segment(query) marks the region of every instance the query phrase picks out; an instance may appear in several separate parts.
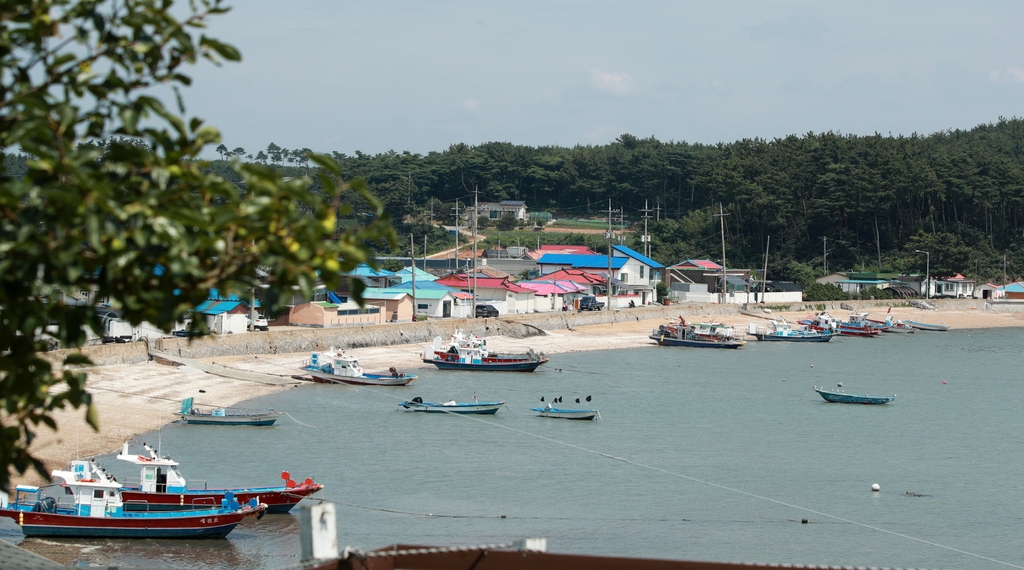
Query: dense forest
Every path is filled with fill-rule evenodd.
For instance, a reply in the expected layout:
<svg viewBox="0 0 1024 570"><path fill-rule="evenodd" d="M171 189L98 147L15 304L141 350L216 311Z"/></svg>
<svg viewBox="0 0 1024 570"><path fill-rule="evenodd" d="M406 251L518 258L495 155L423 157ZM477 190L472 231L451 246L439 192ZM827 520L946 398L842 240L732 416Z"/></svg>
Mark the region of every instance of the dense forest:
<svg viewBox="0 0 1024 570"><path fill-rule="evenodd" d="M761 268L768 247L770 277L805 281L825 271L925 271L927 261L934 275L960 273L983 280L1003 281L1004 264L1011 280L1024 270L1024 119L1013 118L964 130L905 136L855 136L828 132L770 140L752 139L714 145L668 142L625 134L606 146L534 147L495 142L472 146L461 144L424 155L395 151L373 155L332 153L350 177L365 177L372 192L384 201L399 233L399 251L380 254L408 254L411 234L421 254L425 235L429 252L455 245L437 223L454 224L454 207L472 201L475 188L481 201L525 200L530 212L546 212L556 219L606 219L609 204L630 228L622 242L640 252L645 214L654 259L669 265L691 257L720 260L723 221L729 267ZM218 147L221 158L209 164L231 178L229 160L257 161L301 177L311 169L303 150L288 150L273 143L255 153ZM600 234L553 235L491 227L486 235L508 245L518 240L588 244L603 250L606 242ZM15 173L19 156L7 156L8 174ZM360 207L348 223L359 224Z"/></svg>

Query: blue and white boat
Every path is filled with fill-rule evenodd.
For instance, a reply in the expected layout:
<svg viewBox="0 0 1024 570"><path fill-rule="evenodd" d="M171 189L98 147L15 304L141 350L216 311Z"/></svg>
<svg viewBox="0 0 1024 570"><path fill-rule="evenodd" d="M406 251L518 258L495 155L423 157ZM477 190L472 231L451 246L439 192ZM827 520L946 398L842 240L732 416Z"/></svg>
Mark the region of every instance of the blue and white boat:
<svg viewBox="0 0 1024 570"><path fill-rule="evenodd" d="M314 382L325 383L340 383L354 385L389 386L405 386L416 380L419 376L400 373L392 366L387 374L376 374L364 372L357 359L350 355L346 355L342 349L336 350L332 347L328 352L311 352L311 358L300 366L301 370L311 376Z"/></svg>
<svg viewBox="0 0 1024 570"><path fill-rule="evenodd" d="M747 334L760 341L810 342L828 342L833 338L834 334L828 331L815 331L807 328L795 329L783 319L781 320L770 320L768 327L758 327L756 323L749 323Z"/></svg>
<svg viewBox="0 0 1024 570"><path fill-rule="evenodd" d="M598 410L594 409L564 409L552 407L549 403L542 407L531 408L531 411L538 412L539 417L557 418L561 419L580 420L592 420L600 415Z"/></svg>
<svg viewBox="0 0 1024 570"><path fill-rule="evenodd" d="M857 404L876 405L889 403L895 399L895 393L892 397L884 396L873 396L849 394L842 391L831 390L827 390L823 388L812 387L826 402L834 403Z"/></svg>
<svg viewBox="0 0 1024 570"><path fill-rule="evenodd" d="M60 485L68 492L58 498L43 496L40 487L19 485L12 502L0 509L0 516L15 520L25 536L49 537L148 538L208 538L223 537L230 533L241 520L250 516L261 517L268 507L254 498L242 505L229 491L219 506L211 504L202 509L176 512L132 512L125 509L120 491L121 485L90 461L74 461L71 471L52 471L52 477L65 481Z"/></svg>
<svg viewBox="0 0 1024 570"><path fill-rule="evenodd" d="M915 329L927 331L946 331L950 330L949 325L924 323L911 320L904 320L902 322L911 326Z"/></svg>
<svg viewBox="0 0 1024 570"><path fill-rule="evenodd" d="M189 397L181 401L180 417L186 424L207 425L258 426L271 426L285 413L272 410L232 408L215 408L205 409L195 406L193 398Z"/></svg>
<svg viewBox="0 0 1024 570"><path fill-rule="evenodd" d="M495 414L501 407L505 405L505 401L489 402L475 402L458 403L453 400L439 403L425 402L420 397L416 397L409 401L404 401L399 404L400 408L408 411L432 413L465 414Z"/></svg>

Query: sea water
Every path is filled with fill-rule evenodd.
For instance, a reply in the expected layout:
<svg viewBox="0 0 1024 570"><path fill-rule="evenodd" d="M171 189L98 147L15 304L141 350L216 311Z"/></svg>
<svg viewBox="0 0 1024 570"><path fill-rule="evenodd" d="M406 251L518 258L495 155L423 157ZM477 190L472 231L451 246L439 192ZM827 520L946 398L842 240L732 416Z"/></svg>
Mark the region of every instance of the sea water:
<svg viewBox="0 0 1024 570"><path fill-rule="evenodd" d="M1022 429L1021 328L883 335L876 338L840 338L828 343L751 343L738 350L650 347L556 355L535 373L443 372L424 368L414 385L402 388L307 385L247 402L250 407L271 407L291 414L270 428L173 425L140 438L181 462L184 476L212 487L274 484L285 469L298 481L310 476L327 487L315 497L337 502L339 545L373 549L396 543L462 546L505 543L524 537L546 537L550 552L715 561L897 567L989 569L1024 566L1022 531L1024 444ZM188 568L276 568L297 562L299 553L298 507L289 515L270 515L237 528L226 540L68 540L78 546L71 563ZM505 400L508 405L494 416L454 416L396 411L398 402L418 395L426 401L471 401L474 394L482 401ZM880 406L827 404L810 388L838 386L850 393L897 396L893 403ZM561 397L560 407L599 408L600 421L584 422L540 418L528 409L542 403ZM138 476L134 467L107 456L98 459L121 478ZM2 524L0 538L21 541L16 526ZM29 550L44 550L43 541L23 540Z"/></svg>

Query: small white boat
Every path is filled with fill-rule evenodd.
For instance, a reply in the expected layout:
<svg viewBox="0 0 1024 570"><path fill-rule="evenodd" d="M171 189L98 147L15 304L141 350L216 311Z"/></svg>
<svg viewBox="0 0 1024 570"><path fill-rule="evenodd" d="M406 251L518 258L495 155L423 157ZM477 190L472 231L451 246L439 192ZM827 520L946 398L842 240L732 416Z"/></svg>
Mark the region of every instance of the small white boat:
<svg viewBox="0 0 1024 570"><path fill-rule="evenodd" d="M409 401L403 401L398 405L403 409L407 411L434 413L473 414L495 414L499 408L506 404L504 401L490 402L481 402L477 401L462 403L458 403L453 400L441 403L423 402L419 396Z"/></svg>
<svg viewBox="0 0 1024 570"><path fill-rule="evenodd" d="M394 386L405 386L416 380L419 376L401 374L393 367L389 370L389 374L377 374L365 373L356 358L345 354L343 350L336 350L332 347L329 351L323 353L313 352L309 361L304 362L300 369L310 375L315 382L326 383L341 383L355 385Z"/></svg>
<svg viewBox="0 0 1024 570"><path fill-rule="evenodd" d="M531 408L531 411L537 411L539 417L544 417L577 420L592 420L600 415L598 410L594 409L589 410L577 409L568 409L554 408L549 404L543 407Z"/></svg>
<svg viewBox="0 0 1024 570"><path fill-rule="evenodd" d="M947 331L951 329L948 325L939 324L923 323L911 320L905 320L901 322L908 324L916 329L928 331Z"/></svg>

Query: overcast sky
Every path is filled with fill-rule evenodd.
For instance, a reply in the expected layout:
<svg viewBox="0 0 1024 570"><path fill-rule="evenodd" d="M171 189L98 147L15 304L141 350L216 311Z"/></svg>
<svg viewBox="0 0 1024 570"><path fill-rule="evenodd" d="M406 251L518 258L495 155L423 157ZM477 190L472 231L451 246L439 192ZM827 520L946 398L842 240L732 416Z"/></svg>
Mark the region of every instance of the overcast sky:
<svg viewBox="0 0 1024 570"><path fill-rule="evenodd" d="M605 144L623 133L666 140L711 143L828 131L862 135L928 133L949 129L966 129L1004 117L1024 116L1024 2L847 2L757 1L746 2L618 1L441 1L238 0L230 13L215 20L210 34L241 49L243 63L193 68L194 86L185 92L186 111L221 129L229 149L240 146L253 153L269 144L327 152L443 151L451 144L502 141L528 145Z"/></svg>

